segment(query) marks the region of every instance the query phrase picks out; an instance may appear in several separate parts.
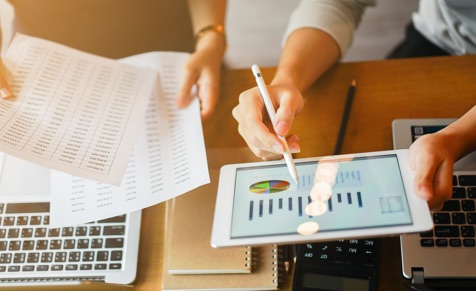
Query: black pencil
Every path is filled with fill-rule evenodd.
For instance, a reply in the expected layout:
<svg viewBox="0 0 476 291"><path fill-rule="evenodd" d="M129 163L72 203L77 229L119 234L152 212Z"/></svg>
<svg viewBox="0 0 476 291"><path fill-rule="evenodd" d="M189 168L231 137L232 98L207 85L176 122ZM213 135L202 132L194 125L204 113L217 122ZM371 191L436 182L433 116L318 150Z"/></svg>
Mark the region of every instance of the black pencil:
<svg viewBox="0 0 476 291"><path fill-rule="evenodd" d="M356 84L356 80L354 79L351 84L348 91L345 105L344 110L342 117L340 128L338 133L338 137L334 151L334 155L337 155L341 153L341 150L343 141L345 134L349 116L353 100L355 94Z"/></svg>

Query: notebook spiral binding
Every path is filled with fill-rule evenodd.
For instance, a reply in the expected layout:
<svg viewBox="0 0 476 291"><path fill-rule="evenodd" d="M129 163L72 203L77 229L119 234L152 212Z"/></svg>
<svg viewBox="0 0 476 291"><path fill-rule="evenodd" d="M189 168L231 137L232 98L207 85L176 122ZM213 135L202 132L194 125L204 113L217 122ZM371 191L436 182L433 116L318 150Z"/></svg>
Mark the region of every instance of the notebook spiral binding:
<svg viewBox="0 0 476 291"><path fill-rule="evenodd" d="M283 249L281 246L273 245L272 253L273 261L273 265L272 267L274 272L273 277L273 283L277 285L278 288L282 287L281 286L284 282L285 275L285 271L283 257Z"/></svg>
<svg viewBox="0 0 476 291"><path fill-rule="evenodd" d="M252 246L247 246L247 248L245 260L245 267L248 267L253 271L257 264L257 250L251 247Z"/></svg>

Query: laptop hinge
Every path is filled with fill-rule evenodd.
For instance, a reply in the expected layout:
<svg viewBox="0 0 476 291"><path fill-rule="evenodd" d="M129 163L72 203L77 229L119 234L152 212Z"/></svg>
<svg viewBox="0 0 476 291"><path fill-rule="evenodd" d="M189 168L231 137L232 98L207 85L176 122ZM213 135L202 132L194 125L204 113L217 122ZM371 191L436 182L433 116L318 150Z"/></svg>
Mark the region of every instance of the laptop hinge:
<svg viewBox="0 0 476 291"><path fill-rule="evenodd" d="M422 268L412 268L412 283L415 284L424 284L424 269Z"/></svg>

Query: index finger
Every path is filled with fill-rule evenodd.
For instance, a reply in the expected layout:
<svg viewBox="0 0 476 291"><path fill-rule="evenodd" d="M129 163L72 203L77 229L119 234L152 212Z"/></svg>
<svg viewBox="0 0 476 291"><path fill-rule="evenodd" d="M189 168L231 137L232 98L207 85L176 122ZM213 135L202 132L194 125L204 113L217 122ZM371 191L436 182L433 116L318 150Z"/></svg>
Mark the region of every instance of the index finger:
<svg viewBox="0 0 476 291"><path fill-rule="evenodd" d="M1 98L5 99L8 98L12 97L12 94L7 82L3 75L4 74L0 74L0 94Z"/></svg>

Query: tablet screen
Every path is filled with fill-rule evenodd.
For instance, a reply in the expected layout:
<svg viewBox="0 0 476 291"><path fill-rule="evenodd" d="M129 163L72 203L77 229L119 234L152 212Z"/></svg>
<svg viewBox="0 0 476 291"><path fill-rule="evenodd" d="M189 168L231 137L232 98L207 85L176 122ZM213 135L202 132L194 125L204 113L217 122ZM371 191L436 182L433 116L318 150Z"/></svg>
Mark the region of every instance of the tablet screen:
<svg viewBox="0 0 476 291"><path fill-rule="evenodd" d="M348 158L339 160L323 159L319 161L296 163L299 176L297 185L292 179L285 164L271 165L236 169L231 234L231 238L243 238L261 236L296 234L308 235L318 232L390 226L399 226L412 224L412 219L396 154L390 154L381 156Z"/></svg>

